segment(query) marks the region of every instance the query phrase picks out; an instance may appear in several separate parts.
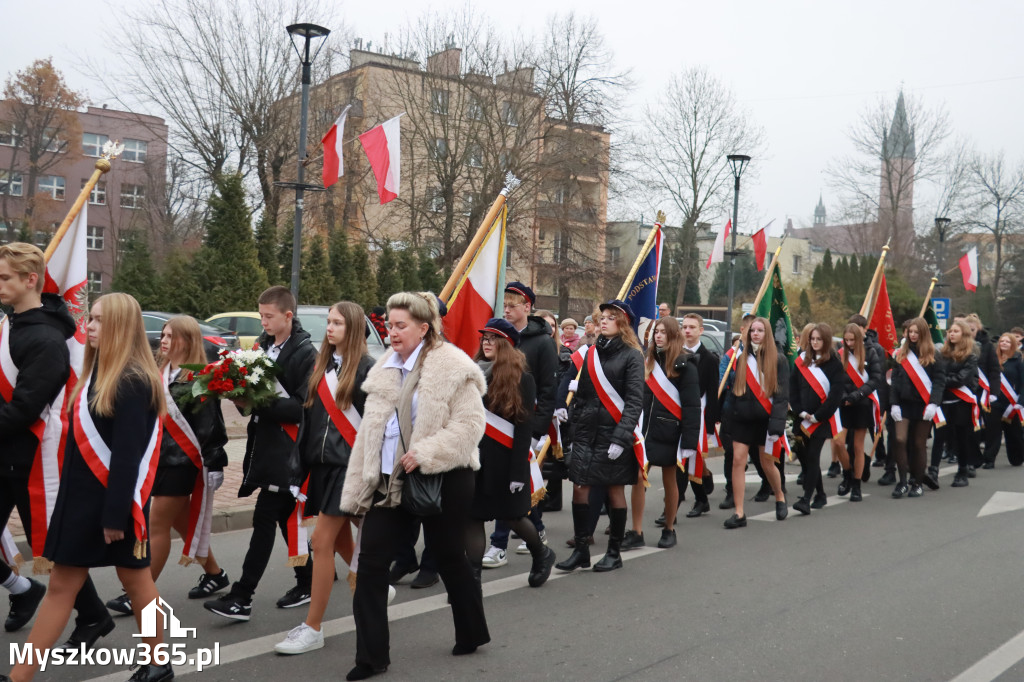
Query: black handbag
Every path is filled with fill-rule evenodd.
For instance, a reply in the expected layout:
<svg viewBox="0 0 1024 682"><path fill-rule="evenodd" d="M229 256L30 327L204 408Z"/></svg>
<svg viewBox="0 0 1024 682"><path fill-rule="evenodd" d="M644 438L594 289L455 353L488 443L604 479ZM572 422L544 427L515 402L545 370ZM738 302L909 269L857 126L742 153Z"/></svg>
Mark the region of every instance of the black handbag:
<svg viewBox="0 0 1024 682"><path fill-rule="evenodd" d="M418 468L409 473L402 471L399 475L403 482L400 507L410 514L420 517L435 516L441 514L443 473L435 474L425 474ZM406 447L400 430L400 435L404 451Z"/></svg>

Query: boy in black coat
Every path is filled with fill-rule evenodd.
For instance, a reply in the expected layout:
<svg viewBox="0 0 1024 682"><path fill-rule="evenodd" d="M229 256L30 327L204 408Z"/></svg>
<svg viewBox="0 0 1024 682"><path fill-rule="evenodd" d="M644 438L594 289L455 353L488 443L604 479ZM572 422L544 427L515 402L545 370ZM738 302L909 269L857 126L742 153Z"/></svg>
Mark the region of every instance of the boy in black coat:
<svg viewBox="0 0 1024 682"><path fill-rule="evenodd" d="M717 397L720 357L702 343L701 336L704 332L703 319L699 314L689 313L683 317L681 328L684 338L684 347L695 356L698 369L700 392L705 401L704 416L705 436L710 443L715 434L715 425L720 419L720 402ZM687 514L687 518L695 518L710 511L708 494L713 491L713 478L709 469L705 468L703 483L689 482L696 498L693 507ZM677 483L683 491L689 477L682 470L677 468ZM680 503L684 500L681 494Z"/></svg>
<svg viewBox="0 0 1024 682"><path fill-rule="evenodd" d="M317 356L309 335L294 317L297 302L287 288L274 285L259 297L259 309L264 330L258 343L281 368L277 378L287 393L266 407L253 411L247 430L247 441L243 467L244 476L238 497L245 497L260 489L253 515L253 531L239 581L234 583L228 595L204 603L205 608L218 615L247 622L251 614L251 600L271 556L277 524L286 543L288 539L287 521L295 508L300 484L297 436L302 422L308 382ZM277 601L278 608L291 608L310 602L312 563L311 557L304 566L294 566L297 585Z"/></svg>

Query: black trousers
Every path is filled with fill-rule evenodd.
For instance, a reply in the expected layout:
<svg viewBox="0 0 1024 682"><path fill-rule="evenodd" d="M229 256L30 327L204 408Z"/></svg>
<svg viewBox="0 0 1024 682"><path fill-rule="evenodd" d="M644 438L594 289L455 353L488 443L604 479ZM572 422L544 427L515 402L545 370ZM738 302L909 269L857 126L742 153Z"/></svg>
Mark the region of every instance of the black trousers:
<svg viewBox="0 0 1024 682"><path fill-rule="evenodd" d="M999 424L1005 438L1007 455L1008 460L1012 466L1021 466L1024 461L1024 428L1019 420L1015 418L1009 422L1004 422L1000 420Z"/></svg>
<svg viewBox="0 0 1024 682"><path fill-rule="evenodd" d="M295 508L296 501L290 492L275 492L265 489L260 489L253 514L253 528L249 546L244 559L241 578L232 587L231 594L242 599L251 599L269 562L275 541L275 525L279 528L286 545L288 541L287 521ZM312 581L312 566L313 558L311 554L305 566L293 567L298 587L309 589ZM387 580L387 566L383 577Z"/></svg>
<svg viewBox="0 0 1024 682"><path fill-rule="evenodd" d="M439 515L421 518L426 542L432 547L436 555L439 573L449 595L454 623L456 644L466 647L480 646L490 641L481 595L466 554L465 537L475 482L475 473L468 468L446 472L442 488L442 510ZM373 507L364 517L355 593L353 599L353 614L356 627L356 663L379 669L390 665L389 629L387 616L388 570L400 543L406 538L416 518L400 508Z"/></svg>
<svg viewBox="0 0 1024 682"><path fill-rule="evenodd" d="M421 522L417 518L411 526L409 534L405 541L399 544L395 557L396 565L405 568L418 568L423 571L437 573L436 561L431 547L426 541L419 561L417 561L415 546L419 539Z"/></svg>
<svg viewBox="0 0 1024 682"><path fill-rule="evenodd" d="M17 508L27 537L31 546L31 528L30 499L28 489L28 479L20 477L0 477L0 528L6 527L13 509ZM86 580L76 597L74 607L77 613L76 623L81 625L96 623L107 618L107 611L95 588L91 576L87 576ZM13 570L0 560L0 582L7 581Z"/></svg>
<svg viewBox="0 0 1024 682"><path fill-rule="evenodd" d="M812 435L804 439L802 445L797 451L803 474L803 481L804 495L808 500L812 498L815 492L820 492L824 495L820 461L820 456L824 445L831 437L831 432L826 423L814 431Z"/></svg>
<svg viewBox="0 0 1024 682"><path fill-rule="evenodd" d="M724 452L724 471L726 482L725 487L726 495L731 496L733 491L732 482L733 452L733 442L730 430L726 429L728 420L721 423L720 435Z"/></svg>
<svg viewBox="0 0 1024 682"><path fill-rule="evenodd" d="M994 462L998 454L1000 448L1002 436L1006 431L1005 426L1001 419L1005 406L1000 409L998 406L993 406L989 412L982 412L982 416L984 428L981 433L984 440L983 462ZM1009 450L1009 441L1006 446ZM1015 422L1019 427L1019 421Z"/></svg>

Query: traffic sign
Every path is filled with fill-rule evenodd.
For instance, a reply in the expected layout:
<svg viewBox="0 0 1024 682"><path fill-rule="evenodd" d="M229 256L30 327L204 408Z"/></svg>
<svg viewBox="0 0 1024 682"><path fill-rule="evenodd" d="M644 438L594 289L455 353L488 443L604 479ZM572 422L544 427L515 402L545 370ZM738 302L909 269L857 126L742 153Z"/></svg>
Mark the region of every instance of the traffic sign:
<svg viewBox="0 0 1024 682"><path fill-rule="evenodd" d="M945 320L949 319L950 311L950 298L931 298L931 304L937 320Z"/></svg>

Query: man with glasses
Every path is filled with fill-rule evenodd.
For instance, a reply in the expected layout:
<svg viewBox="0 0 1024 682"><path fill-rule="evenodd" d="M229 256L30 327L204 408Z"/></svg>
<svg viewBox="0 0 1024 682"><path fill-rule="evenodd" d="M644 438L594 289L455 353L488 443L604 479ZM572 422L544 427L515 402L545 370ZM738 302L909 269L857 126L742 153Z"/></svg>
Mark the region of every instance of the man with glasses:
<svg viewBox="0 0 1024 682"><path fill-rule="evenodd" d="M671 315L671 310L669 305L666 301L659 304L658 311L658 317L659 319L667 317Z"/></svg>
<svg viewBox="0 0 1024 682"><path fill-rule="evenodd" d="M530 314L537 299L531 288L520 282L513 282L506 285L504 297L504 318L520 333L520 344L518 348L526 357L528 367L536 383L537 393L537 402L531 424L534 451L538 451L551 422L556 405L558 362L558 353L553 340L551 327L544 319ZM494 533L490 537L491 545L484 556L482 564L484 568L497 568L507 564L507 549L510 530L507 524L497 520ZM532 509L529 517L536 527L542 542L547 543L540 504ZM520 554L528 554L529 550L524 542L515 550Z"/></svg>

